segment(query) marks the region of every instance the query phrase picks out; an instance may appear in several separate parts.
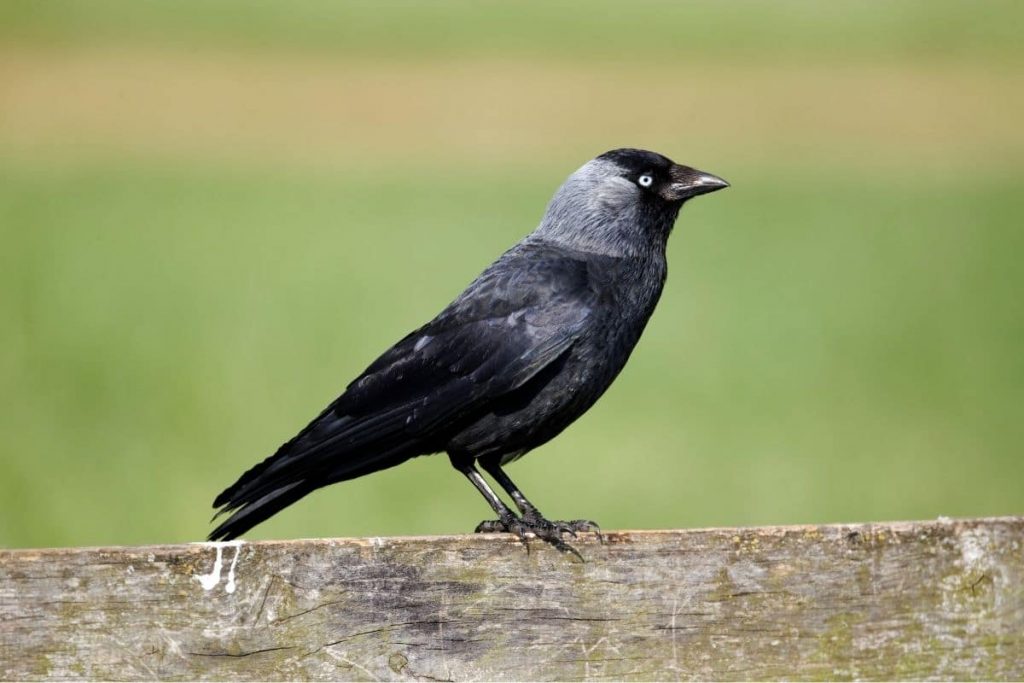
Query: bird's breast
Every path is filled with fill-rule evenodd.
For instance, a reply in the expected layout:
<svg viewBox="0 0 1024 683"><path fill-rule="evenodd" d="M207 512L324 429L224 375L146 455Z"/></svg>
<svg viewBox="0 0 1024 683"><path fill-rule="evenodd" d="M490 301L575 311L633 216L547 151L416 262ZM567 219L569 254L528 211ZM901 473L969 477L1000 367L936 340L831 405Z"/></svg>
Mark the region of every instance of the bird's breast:
<svg viewBox="0 0 1024 683"><path fill-rule="evenodd" d="M589 281L597 298L587 318L584 332L559 360L544 369L528 382L500 400L452 439L449 450L475 455L500 454L508 458L514 458L550 440L587 411L604 393L624 367L657 303L665 278L665 269L657 263L616 263L593 269Z"/></svg>

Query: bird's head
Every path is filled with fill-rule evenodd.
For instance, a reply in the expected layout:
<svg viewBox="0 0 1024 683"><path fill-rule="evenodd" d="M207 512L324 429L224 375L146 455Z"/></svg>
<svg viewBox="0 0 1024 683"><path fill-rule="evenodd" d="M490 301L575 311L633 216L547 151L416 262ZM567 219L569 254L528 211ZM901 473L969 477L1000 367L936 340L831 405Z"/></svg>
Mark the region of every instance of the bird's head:
<svg viewBox="0 0 1024 683"><path fill-rule="evenodd" d="M547 237L588 249L611 253L630 253L646 247L665 243L683 203L694 197L728 187L729 183L714 175L676 163L662 155L645 150L624 148L607 152L588 162L570 176L554 196L538 231Z"/></svg>
<svg viewBox="0 0 1024 683"><path fill-rule="evenodd" d="M617 149L605 153L588 163L575 174L599 178L598 190L609 198L613 197L626 204L648 202L656 204L680 204L693 197L729 187L729 183L721 178L687 166L677 164L663 155L640 149Z"/></svg>

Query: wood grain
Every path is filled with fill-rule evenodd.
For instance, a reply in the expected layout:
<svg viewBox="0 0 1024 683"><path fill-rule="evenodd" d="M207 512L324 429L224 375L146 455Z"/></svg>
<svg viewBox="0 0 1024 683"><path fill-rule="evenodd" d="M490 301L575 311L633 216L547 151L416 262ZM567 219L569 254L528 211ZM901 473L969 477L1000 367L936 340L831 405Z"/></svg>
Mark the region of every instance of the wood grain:
<svg viewBox="0 0 1024 683"><path fill-rule="evenodd" d="M908 523L608 533L603 545L590 536L575 543L585 562L534 541L528 546L501 536L318 540L144 547L0 551L0 676L5 679L217 679L496 680L661 679L1024 679L1024 517Z"/></svg>

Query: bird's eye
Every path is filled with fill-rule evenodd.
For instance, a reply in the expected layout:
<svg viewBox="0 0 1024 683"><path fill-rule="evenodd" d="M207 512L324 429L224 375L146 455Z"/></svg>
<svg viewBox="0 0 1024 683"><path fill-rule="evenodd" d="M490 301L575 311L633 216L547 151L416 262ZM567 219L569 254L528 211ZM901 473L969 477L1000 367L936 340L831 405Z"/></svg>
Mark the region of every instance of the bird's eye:
<svg viewBox="0 0 1024 683"><path fill-rule="evenodd" d="M649 187L653 184L653 180L652 176L644 174L640 176L637 181L640 186L645 188Z"/></svg>

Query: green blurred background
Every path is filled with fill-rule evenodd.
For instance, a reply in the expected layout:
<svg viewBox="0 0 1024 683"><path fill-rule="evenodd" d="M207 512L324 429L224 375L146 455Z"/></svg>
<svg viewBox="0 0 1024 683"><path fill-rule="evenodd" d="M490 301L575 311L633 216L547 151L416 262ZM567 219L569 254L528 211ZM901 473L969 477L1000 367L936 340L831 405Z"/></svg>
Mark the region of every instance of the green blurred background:
<svg viewBox="0 0 1024 683"><path fill-rule="evenodd" d="M591 517L609 528L836 522L1024 513L1024 39L1024 4L955 2L503 3L251 2L242 0L7 2L0 5L0 451L0 546L172 543L203 538L214 495L301 427L389 344L433 315L494 257L533 228L556 185L584 161L612 147L641 145L728 178L734 187L686 206L670 246L671 275L661 304L626 371L602 401L561 437L513 466L511 474L550 517ZM318 492L247 535L252 538L469 532L489 509L442 455Z"/></svg>

